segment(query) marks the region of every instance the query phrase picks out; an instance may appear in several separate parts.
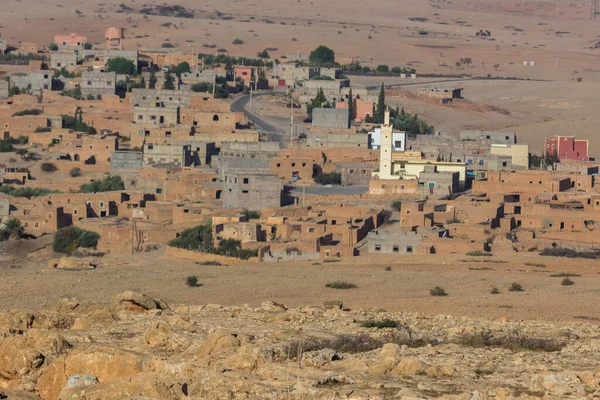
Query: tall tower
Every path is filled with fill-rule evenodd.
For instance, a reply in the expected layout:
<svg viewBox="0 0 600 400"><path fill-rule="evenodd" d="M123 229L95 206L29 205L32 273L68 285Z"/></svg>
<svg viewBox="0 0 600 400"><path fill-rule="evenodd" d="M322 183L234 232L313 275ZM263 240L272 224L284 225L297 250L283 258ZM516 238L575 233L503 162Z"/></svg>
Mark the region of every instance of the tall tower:
<svg viewBox="0 0 600 400"><path fill-rule="evenodd" d="M597 20L599 17L600 19L600 0L591 0L591 19L593 20Z"/></svg>
<svg viewBox="0 0 600 400"><path fill-rule="evenodd" d="M388 109L385 112L384 122L381 127L380 165L379 172L380 179L393 179L393 164L392 160L393 144L393 127L390 123L390 113Z"/></svg>

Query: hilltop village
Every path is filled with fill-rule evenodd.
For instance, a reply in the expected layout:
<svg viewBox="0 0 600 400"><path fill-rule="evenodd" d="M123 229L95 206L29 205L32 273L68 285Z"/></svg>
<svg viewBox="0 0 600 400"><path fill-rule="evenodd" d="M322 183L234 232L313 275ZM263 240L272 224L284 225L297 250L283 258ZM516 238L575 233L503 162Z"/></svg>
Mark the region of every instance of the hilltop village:
<svg viewBox="0 0 600 400"><path fill-rule="evenodd" d="M272 61L264 53L255 59L202 55L191 47L189 53L171 49L130 49L122 28L106 28L105 43L91 45L83 34L55 35L51 44L0 42L0 56L9 67L0 78L0 211L3 239L16 236L35 238L55 234L54 251L66 255L49 261L49 268L68 268L95 265L104 253L118 256L163 250L168 257L226 264L338 259L383 254L460 254L483 255L523 252L545 252L556 255L592 251L600 240L600 191L597 180L599 163L595 162L587 141L553 131L545 140L544 148L530 148L512 132L461 130L458 136L428 125L425 118L386 103L402 89L353 85L346 69L315 60L327 61L329 48L319 47L308 58L300 55ZM417 91L422 100L443 104L464 102L463 88L428 86ZM251 109L259 96L279 96L278 118L256 118ZM395 73L407 82L418 78L416 71L396 69Z"/></svg>

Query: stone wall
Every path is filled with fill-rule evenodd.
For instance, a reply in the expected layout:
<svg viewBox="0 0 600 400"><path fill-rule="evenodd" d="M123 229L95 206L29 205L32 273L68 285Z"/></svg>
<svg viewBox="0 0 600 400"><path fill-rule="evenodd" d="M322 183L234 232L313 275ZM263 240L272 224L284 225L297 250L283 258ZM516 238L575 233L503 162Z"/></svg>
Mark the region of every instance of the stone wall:
<svg viewBox="0 0 600 400"><path fill-rule="evenodd" d="M237 258L199 252L167 246L165 255L169 257L180 258L190 260L197 262L219 262L222 264L229 265L243 263L256 263L260 262L260 257L253 257L247 260L241 260Z"/></svg>

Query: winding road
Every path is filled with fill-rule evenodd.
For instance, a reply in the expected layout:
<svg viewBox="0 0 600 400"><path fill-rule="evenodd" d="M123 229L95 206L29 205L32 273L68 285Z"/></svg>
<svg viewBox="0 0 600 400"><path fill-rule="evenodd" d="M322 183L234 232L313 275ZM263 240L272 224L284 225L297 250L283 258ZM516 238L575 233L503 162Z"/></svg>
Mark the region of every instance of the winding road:
<svg viewBox="0 0 600 400"><path fill-rule="evenodd" d="M237 112L243 112L247 119L262 131L261 133L265 134L269 141L280 142L280 148L284 148L288 147L289 125L289 120L282 118L269 118L272 120L276 120L278 126L266 121L264 118L253 113L247 108L250 100L250 95L244 95L232 102L231 107L232 111ZM253 94L254 99L261 96L272 93L260 93L258 94Z"/></svg>

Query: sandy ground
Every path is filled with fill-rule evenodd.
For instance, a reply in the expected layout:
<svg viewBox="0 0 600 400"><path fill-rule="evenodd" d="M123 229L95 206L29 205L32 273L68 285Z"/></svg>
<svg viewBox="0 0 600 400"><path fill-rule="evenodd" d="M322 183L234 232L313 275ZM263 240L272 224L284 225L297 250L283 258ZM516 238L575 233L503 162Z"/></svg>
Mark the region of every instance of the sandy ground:
<svg viewBox="0 0 600 400"><path fill-rule="evenodd" d="M11 5L0 10L0 22L4 35L12 45L22 41L33 41L47 45L54 34L76 32L87 35L91 42L102 46L104 29L109 26L127 27L127 47L159 47L167 41L183 51L213 53L219 48L228 50L230 54L251 56L268 47L273 57L298 53L307 54L320 44L332 46L341 61L356 59L367 65L411 65L420 72L439 73L467 73L475 75L511 76L569 81L581 76L586 81L600 81L597 65L600 48L593 49L599 40L596 22L590 20L589 0L561 0L557 11L555 0L507 0L500 2L489 0L429 0L381 0L369 4L356 0L341 1L325 0L318 3L299 0L209 0L200 4L191 0L178 0L167 4L181 5L194 12L195 19L152 16L145 20L138 10L164 2L156 0L107 0L100 2L69 0L6 0ZM464 57L472 58L472 63L467 67L456 67L455 62ZM476 38L475 33L483 29L492 32L491 38ZM120 13L120 4L125 4L133 11ZM535 61L535 67L523 67L523 61ZM232 41L237 38L244 40L244 45L233 45ZM491 67L499 63L498 71ZM204 47L215 44L215 48Z"/></svg>
<svg viewBox="0 0 600 400"><path fill-rule="evenodd" d="M531 253L479 258L462 255L438 256L378 256L376 260L368 255L333 263L299 262L276 264L242 264L230 266L201 266L189 261L166 258L162 250L130 256L114 257L108 255L98 260L102 265L95 270L67 271L47 270L46 260L49 256L47 249L32 253L27 257L0 260L0 309L22 308L33 309L52 307L61 297L74 296L85 302L103 302L107 297L126 290L140 291L172 303L237 305L244 304L258 305L265 300L279 301L294 307L318 304L325 300L338 299L351 308L382 308L392 311L412 311L494 318L502 316L518 319L572 320L584 317L588 320L600 318L596 300L600 290L600 266L596 260L551 259ZM344 280L357 284L358 289L338 290L325 288L325 284L335 280ZM549 276L559 272L575 272L582 276L570 278L576 282L574 286L561 286L561 278ZM431 297L428 290L437 285L441 286L450 294L446 297ZM185 280L188 275L197 275L202 286L197 288L186 287ZM525 287L525 292L508 292L507 288L514 281ZM16 252L36 250L36 243L26 243ZM498 295L489 294L493 285L503 292Z"/></svg>

